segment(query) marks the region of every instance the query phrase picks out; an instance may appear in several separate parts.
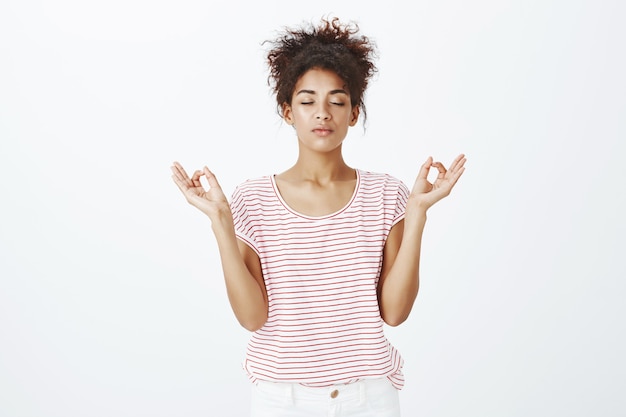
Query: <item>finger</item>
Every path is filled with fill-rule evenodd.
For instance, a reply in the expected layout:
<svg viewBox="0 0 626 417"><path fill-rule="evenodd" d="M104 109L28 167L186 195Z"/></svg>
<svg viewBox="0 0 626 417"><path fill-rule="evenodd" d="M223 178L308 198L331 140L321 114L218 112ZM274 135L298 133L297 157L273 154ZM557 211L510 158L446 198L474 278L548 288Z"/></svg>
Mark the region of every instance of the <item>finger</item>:
<svg viewBox="0 0 626 417"><path fill-rule="evenodd" d="M202 187L202 185L200 179L204 174L203 171L197 170L196 170L193 175L191 179L192 185L195 187Z"/></svg>
<svg viewBox="0 0 626 417"><path fill-rule="evenodd" d="M461 176L465 170L465 167L461 166L453 172L451 173L447 179L448 185L450 190L454 187L458 180Z"/></svg>
<svg viewBox="0 0 626 417"><path fill-rule="evenodd" d="M174 182L179 189L184 194L186 194L190 187L187 181L182 179L178 176L176 175L172 175L172 178Z"/></svg>
<svg viewBox="0 0 626 417"><path fill-rule="evenodd" d="M210 187L213 188L220 189L221 191L221 187L215 175L210 171L208 167L204 166L203 170L203 174L206 177Z"/></svg>
<svg viewBox="0 0 626 417"><path fill-rule="evenodd" d="M450 179L454 176L458 178L458 171L462 169L463 168L466 161L464 154L459 154L461 155L457 156L451 164L450 167L447 171L445 178Z"/></svg>
<svg viewBox="0 0 626 417"><path fill-rule="evenodd" d="M451 164L450 167L450 171L454 171L458 169L463 166L466 160L465 155L463 154L461 154L457 156Z"/></svg>
<svg viewBox="0 0 626 417"><path fill-rule="evenodd" d="M189 179L189 177L185 170L184 169L181 164L176 161L174 161L172 166L171 168L173 172L174 172L181 177L185 179Z"/></svg>
<svg viewBox="0 0 626 417"><path fill-rule="evenodd" d="M173 166L171 167L172 171L172 177L179 186L181 185L185 185L185 187L189 187L192 185L191 181L183 170L182 173L177 167Z"/></svg>
<svg viewBox="0 0 626 417"><path fill-rule="evenodd" d="M446 175L447 171L444 165L440 162L435 162L431 165L434 167L438 170L437 180L444 179Z"/></svg>
<svg viewBox="0 0 626 417"><path fill-rule="evenodd" d="M426 180L432 164L433 159L429 156L427 160L422 165L418 174L417 179L418 180L422 179Z"/></svg>
<svg viewBox="0 0 626 417"><path fill-rule="evenodd" d="M456 184L456 183L461 176L464 172L465 171L465 167L460 167L460 168L456 170L452 178L451 179L452 185Z"/></svg>
<svg viewBox="0 0 626 417"><path fill-rule="evenodd" d="M191 182L188 178L184 178L181 174L177 172L173 172L172 178L173 177L174 178L176 182L182 185L183 184L187 187L191 186Z"/></svg>
<svg viewBox="0 0 626 417"><path fill-rule="evenodd" d="M449 173L449 177L450 179L455 178L455 182L457 180L464 171L465 167L464 167L466 160L467 159L463 156L459 156L453 163L453 165L448 172Z"/></svg>

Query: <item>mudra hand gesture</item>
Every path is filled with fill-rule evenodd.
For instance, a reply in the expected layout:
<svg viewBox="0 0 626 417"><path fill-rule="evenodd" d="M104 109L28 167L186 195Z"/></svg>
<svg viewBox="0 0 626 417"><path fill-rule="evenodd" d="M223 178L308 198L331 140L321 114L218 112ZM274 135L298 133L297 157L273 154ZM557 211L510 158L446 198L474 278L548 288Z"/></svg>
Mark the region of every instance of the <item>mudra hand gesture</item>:
<svg viewBox="0 0 626 417"><path fill-rule="evenodd" d="M188 202L203 212L213 221L225 214L231 215L230 209L228 201L219 184L215 176L206 166L201 170L196 170L191 178L188 175L184 169L178 162L174 162L171 168L173 173L172 178L185 197ZM207 178L209 188L205 189L200 180L203 176Z"/></svg>
<svg viewBox="0 0 626 417"><path fill-rule="evenodd" d="M441 162L433 162L433 158L429 157L426 162L422 165L415 182L407 204L407 208L411 207L424 212L438 201L449 195L452 189L464 171L464 166L466 159L464 154L461 154L454 159L448 170ZM438 169L438 174L433 183L428 181L428 174L432 168Z"/></svg>

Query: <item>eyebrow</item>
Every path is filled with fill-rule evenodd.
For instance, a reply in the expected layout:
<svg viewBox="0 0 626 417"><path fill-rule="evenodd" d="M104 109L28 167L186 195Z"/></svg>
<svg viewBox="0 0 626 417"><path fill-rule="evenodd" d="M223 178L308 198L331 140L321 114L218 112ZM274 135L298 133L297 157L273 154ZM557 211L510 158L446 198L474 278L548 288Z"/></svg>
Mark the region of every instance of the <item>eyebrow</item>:
<svg viewBox="0 0 626 417"><path fill-rule="evenodd" d="M296 95L303 94L309 94L314 95L317 93L313 90L310 90L304 89L297 92ZM348 93L343 89L334 89L336 90L331 90L329 94L333 95L334 94L343 94L348 95Z"/></svg>

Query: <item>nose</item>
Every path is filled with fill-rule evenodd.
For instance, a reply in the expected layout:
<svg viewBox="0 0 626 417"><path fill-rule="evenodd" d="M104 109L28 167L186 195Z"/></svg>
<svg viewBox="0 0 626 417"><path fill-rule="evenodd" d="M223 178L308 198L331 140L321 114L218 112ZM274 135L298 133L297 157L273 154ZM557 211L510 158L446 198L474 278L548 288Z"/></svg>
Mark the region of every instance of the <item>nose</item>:
<svg viewBox="0 0 626 417"><path fill-rule="evenodd" d="M330 118L330 114L326 107L327 106L321 105L318 109L316 115L316 119L319 120L329 120Z"/></svg>

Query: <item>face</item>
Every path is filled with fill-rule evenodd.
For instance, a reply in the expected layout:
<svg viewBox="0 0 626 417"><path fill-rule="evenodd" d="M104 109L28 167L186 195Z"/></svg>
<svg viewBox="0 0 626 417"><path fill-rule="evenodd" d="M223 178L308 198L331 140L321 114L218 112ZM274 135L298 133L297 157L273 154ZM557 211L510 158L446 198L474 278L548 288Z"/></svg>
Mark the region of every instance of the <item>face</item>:
<svg viewBox="0 0 626 417"><path fill-rule="evenodd" d="M284 103L283 108L283 116L285 121L295 127L300 145L319 152L328 152L339 149L347 134L348 128L355 125L358 119L359 111L358 106L352 107L349 92L342 79L332 71L323 69L313 68L302 75L296 84L292 97L291 105Z"/></svg>

